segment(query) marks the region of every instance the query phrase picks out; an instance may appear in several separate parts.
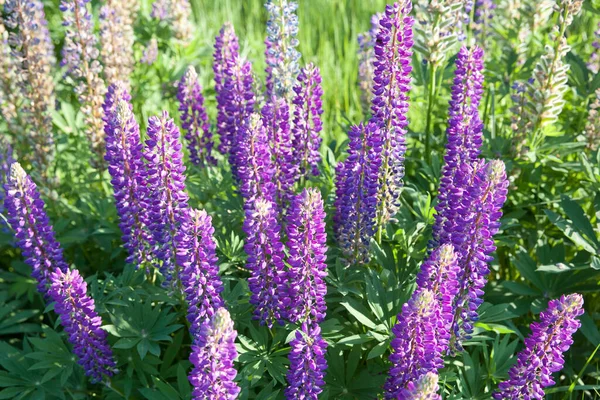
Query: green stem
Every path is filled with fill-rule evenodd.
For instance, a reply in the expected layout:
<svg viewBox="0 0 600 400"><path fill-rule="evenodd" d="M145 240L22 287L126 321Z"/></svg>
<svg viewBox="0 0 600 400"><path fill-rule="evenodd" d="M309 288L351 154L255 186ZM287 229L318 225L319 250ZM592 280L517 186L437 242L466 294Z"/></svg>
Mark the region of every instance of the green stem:
<svg viewBox="0 0 600 400"><path fill-rule="evenodd" d="M431 65L429 72L429 78L428 82L429 86L428 91L428 102L426 119L425 136L425 158L428 164L431 159L430 149L431 145L431 133L432 127L431 127L433 118L432 117L434 102L436 91L436 69L437 69L435 65Z"/></svg>

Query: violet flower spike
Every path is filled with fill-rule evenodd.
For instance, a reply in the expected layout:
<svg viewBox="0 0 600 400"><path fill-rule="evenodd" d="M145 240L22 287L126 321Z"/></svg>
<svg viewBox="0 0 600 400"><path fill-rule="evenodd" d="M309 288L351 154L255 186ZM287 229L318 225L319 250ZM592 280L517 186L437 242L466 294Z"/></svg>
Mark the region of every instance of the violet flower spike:
<svg viewBox="0 0 600 400"><path fill-rule="evenodd" d="M440 183L433 235L433 246L438 241L445 224L445 220L448 213L449 199L456 185L454 181L459 169L463 163L471 165L476 162L480 154L483 140L482 133L483 128L478 109L483 92L483 51L477 47L470 49L462 47L456 59L456 70L450 103L446 150Z"/></svg>
<svg viewBox="0 0 600 400"><path fill-rule="evenodd" d="M319 326L305 321L300 329L296 331L294 339L290 342L291 350L288 356L290 363L287 375L288 386L285 390L284 394L286 399L293 400L297 399L318 400L318 396L323 390L325 384L324 377L327 366L325 356L327 344L321 336L321 331Z"/></svg>
<svg viewBox="0 0 600 400"><path fill-rule="evenodd" d="M230 400L237 399L240 389L234 381L237 374L233 363L238 354L234 343L237 333L228 311L224 308L219 308L211 319L201 325L197 341L192 346L192 351L190 358L193 368L189 376L189 380L193 387L192 396L193 400Z"/></svg>
<svg viewBox="0 0 600 400"><path fill-rule="evenodd" d="M584 313L582 296L578 294L570 294L554 300L550 300L546 311L541 312L539 322L531 323L531 333L525 340L525 348L518 354L516 363L509 370L509 380L500 383L498 392L494 393L493 397L498 400L505 399L545 399L544 388L556 384L551 375L561 370L564 364L564 354L573 343L572 337L582 324L576 319Z"/></svg>
<svg viewBox="0 0 600 400"><path fill-rule="evenodd" d="M101 55L104 67L104 75L107 83L111 84L119 80L129 83L129 77L133 70L134 66L134 56L133 45L135 41L133 24L134 20L130 3L136 3L127 1L115 0L109 0L100 8L100 33Z"/></svg>
<svg viewBox="0 0 600 400"><path fill-rule="evenodd" d="M261 117L257 114L252 114L249 119L248 123L243 127L242 137L237 157L239 167L238 171L239 181L239 189L244 200L246 209L252 208L252 204L256 198L262 198L271 201L275 201L274 169L273 162L271 158L271 151L266 131L262 123Z"/></svg>
<svg viewBox="0 0 600 400"><path fill-rule="evenodd" d="M372 122L366 125L353 126L349 132L348 158L342 163L338 164L338 170L336 174L336 193L334 227L336 238L347 261L351 264L368 262L369 256L370 240L374 236L376 227L375 222L377 207L377 195L379 188L379 173L381 165L381 159L382 139L381 132L377 125Z"/></svg>
<svg viewBox="0 0 600 400"><path fill-rule="evenodd" d="M291 300L289 315L289 320L294 323L313 322L317 324L324 320L326 311L325 297L327 290L324 278L327 274L327 267L325 263L327 250L323 204L320 192L313 188L307 188L300 194L292 198L286 221L286 226L289 268L288 272L290 288L289 296Z"/></svg>
<svg viewBox="0 0 600 400"><path fill-rule="evenodd" d="M177 263L180 269L180 275L181 285L188 304L187 318L190 323L190 335L194 343L200 335L202 324L210 320L215 314L217 310L225 305L221 295L223 284L219 276L218 259L216 255L216 243L214 237L214 230L211 217L205 211L191 209L181 225L176 237L177 249Z"/></svg>
<svg viewBox="0 0 600 400"><path fill-rule="evenodd" d="M250 271L248 282L251 293L250 303L255 307L254 318L271 328L276 321L282 324L287 317L287 311L290 301L288 294L286 269L283 261L285 256L284 247L281 241L280 232L281 228L277 220L278 215L276 206L272 201L259 197L253 201L247 209L243 229L247 236L244 248L248 256L246 266Z"/></svg>
<svg viewBox="0 0 600 400"><path fill-rule="evenodd" d="M435 372L443 367L442 348L438 340L438 331L446 328L441 315L441 311L435 295L430 289L419 289L413 293L409 301L403 305L402 311L398 316L398 323L393 327L392 331L395 336L391 343L392 351L390 358L392 365L384 389L384 399L392 399L403 398L402 393L421 379L423 375L429 372Z"/></svg>
<svg viewBox="0 0 600 400"><path fill-rule="evenodd" d="M361 102L365 113L367 113L371 105L373 94L373 87L374 69L375 55L374 48L377 35L379 30L380 20L384 14L378 13L371 16L371 30L358 35L358 81L358 85L361 90Z"/></svg>
<svg viewBox="0 0 600 400"><path fill-rule="evenodd" d="M217 105L217 132L220 138L219 152L227 155L230 151L232 143L232 138L229 131L230 127L228 123L228 114L229 96L226 90L226 81L230 78L231 68L239 57L239 47L238 40L231 22L226 22L215 39L213 58L213 67Z"/></svg>
<svg viewBox="0 0 600 400"><path fill-rule="evenodd" d="M588 69L593 73L596 74L600 72L600 21L598 24L598 29L594 33L595 39L592 44L593 50L591 56L587 65Z"/></svg>
<svg viewBox="0 0 600 400"><path fill-rule="evenodd" d="M196 165L216 165L216 159L211 155L213 146L212 133L210 129L210 125L204 104L204 98L202 94L202 88L198 80L198 76L193 66L189 66L186 70L179 83L177 97L181 114L182 127L185 131L185 137L187 141L191 162Z"/></svg>
<svg viewBox="0 0 600 400"><path fill-rule="evenodd" d="M165 284L169 284L172 280L174 271L178 275L175 258L176 252L175 236L181 224L185 221L188 197L185 191L185 180L182 148L179 131L166 111L159 117L154 116L149 118L147 133L148 137L144 152L147 170L149 227L152 234L152 244L154 248L154 256L160 262L159 269L165 279Z"/></svg>
<svg viewBox="0 0 600 400"><path fill-rule="evenodd" d="M9 224L15 232L16 244L22 250L25 261L32 269L32 277L38 282L37 289L45 298L50 282L50 275L57 269L66 272L69 268L64 260L62 248L55 238L55 234L48 217L44 209L45 205L37 189L36 185L23 169L19 163L13 162L11 166L8 182L5 186L5 198L4 202Z"/></svg>
<svg viewBox="0 0 600 400"><path fill-rule="evenodd" d="M402 0L386 7L385 13L380 20L380 26L375 46L375 66L372 107L372 119L382 131L383 141L381 170L379 175L380 187L378 198L379 203L377 221L380 229L395 215L399 205L399 198L403 184L404 170L404 157L406 150L405 138L408 124L407 113L412 69L411 65L413 40L412 26L415 21L409 15L412 8L411 0Z"/></svg>
<svg viewBox="0 0 600 400"><path fill-rule="evenodd" d="M293 100L294 108L294 117L292 130L294 163L299 166L299 176L307 176L310 172L316 177L319 173L318 165L321 160L319 149L322 141L320 134L322 127L321 114L323 114L322 101L323 91L321 85L321 78L319 68L311 63L301 70L297 79L298 83L293 88L295 95Z"/></svg>
<svg viewBox="0 0 600 400"><path fill-rule="evenodd" d="M109 87L104 105L105 117L106 147L105 159L107 163L114 191L115 203L120 220L119 226L123 234L122 239L128 254L126 262L132 263L138 268L152 259L149 244L152 240L149 230L149 221L146 211L148 204L148 190L146 180L146 169L143 159L139 127L132 111L132 106L129 102L131 97L121 82L117 82Z"/></svg>
<svg viewBox="0 0 600 400"><path fill-rule="evenodd" d="M79 358L78 362L84 369L86 374L90 379L92 383L97 383L114 375L117 371L112 351L107 340L107 332L101 328L103 322L95 310L94 300L87 295L87 285L76 269L63 271L58 267L50 278L52 284L48 293L51 298L55 303L54 311L60 316L60 320L72 346L74 354Z"/></svg>

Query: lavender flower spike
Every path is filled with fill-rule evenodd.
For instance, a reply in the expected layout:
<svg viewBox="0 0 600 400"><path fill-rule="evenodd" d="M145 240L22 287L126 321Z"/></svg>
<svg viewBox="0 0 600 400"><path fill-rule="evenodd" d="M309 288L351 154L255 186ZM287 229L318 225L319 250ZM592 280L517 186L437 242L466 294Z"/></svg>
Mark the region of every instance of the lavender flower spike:
<svg viewBox="0 0 600 400"><path fill-rule="evenodd" d="M412 69L411 64L413 40L412 26L414 21L409 15L412 8L411 0L402 0L386 7L385 13L380 20L380 26L375 47L375 66L372 108L372 119L382 131L383 138L382 159L382 164L379 176L380 186L378 197L379 204L377 219L380 228L394 216L399 206L399 200L404 172L404 156L406 149L405 139L408 122L407 118L408 106L408 94L411 80L410 75Z"/></svg>
<svg viewBox="0 0 600 400"><path fill-rule="evenodd" d="M270 200L258 197L247 209L243 228L247 235L247 240L244 248L248 256L246 267L250 270L249 287L252 294L250 303L255 306L254 317L271 328L276 321L282 323L287 317L286 313L290 300L288 296L287 277L283 260L285 256L284 249L280 236L280 226L277 220L278 215L276 205Z"/></svg>
<svg viewBox="0 0 600 400"><path fill-rule="evenodd" d="M140 62L148 65L152 65L157 60L159 51L158 47L158 43L157 39L153 37L143 51L142 57Z"/></svg>
<svg viewBox="0 0 600 400"><path fill-rule="evenodd" d="M5 186L6 196L4 204L8 217L8 221L15 232L18 247L22 250L25 261L32 269L32 276L38 283L37 289L42 295L46 296L52 272L58 269L64 272L68 270L60 244L56 241L54 232L44 208L45 204L42 200L35 184L18 163L14 162L11 166L8 182Z"/></svg>
<svg viewBox="0 0 600 400"><path fill-rule="evenodd" d="M294 323L301 323L309 321L320 324L324 319L326 310L325 297L327 290L324 278L327 274L325 261L327 252L323 204L320 192L313 188L308 188L298 195L293 197L287 217L287 224L286 229L288 240L287 244L289 252L288 262L290 266L289 272L290 292L291 299L289 320Z"/></svg>
<svg viewBox="0 0 600 400"><path fill-rule="evenodd" d="M375 57L374 48L379 26L380 20L383 14L378 12L371 17L371 29L368 31L358 35L358 43L359 47L358 54L358 85L361 90L361 101L364 111L367 112L371 104L373 95L373 87L374 67Z"/></svg>
<svg viewBox="0 0 600 400"><path fill-rule="evenodd" d="M54 49L47 26L43 3L38 0L7 0L4 5L5 21L6 27L11 31L8 41L12 47L11 57L7 61L14 57L17 82L21 90L20 96L22 103L14 105L19 107L24 121L18 121L20 126L27 125L27 138L33 149L33 163L45 179L45 171L53 156L54 147L52 118L51 114L55 107L54 92L55 87L52 75L52 67L55 63ZM4 93L16 98L15 93Z"/></svg>
<svg viewBox="0 0 600 400"><path fill-rule="evenodd" d="M179 101L179 110L181 114L182 127L186 132L185 137L188 143L191 162L196 165L205 165L209 164L216 165L216 161L212 154L213 141L207 114L204 105L204 98L202 94L202 88L198 80L198 76L193 66L189 66L186 70L179 83L177 97Z"/></svg>
<svg viewBox="0 0 600 400"><path fill-rule="evenodd" d="M274 170L267 134L259 114L252 114L248 122L244 127L242 135L242 141L237 155L238 163L239 189L245 201L245 208L250 209L255 199L260 198L271 201L275 201L275 185L273 184Z"/></svg>
<svg viewBox="0 0 600 400"><path fill-rule="evenodd" d="M325 370L327 369L327 365L325 357L327 343L322 339L320 327L316 324L312 324L309 322L303 324L300 330L296 331L294 339L290 342L291 352L289 353L290 365L287 376L288 386L285 390L285 398L291 400L299 399L312 400L318 400L318 395L323 391Z"/></svg>
<svg viewBox="0 0 600 400"><path fill-rule="evenodd" d="M517 361L509 371L509 380L499 384L500 391L493 394L494 399L545 399L544 388L555 384L552 374L561 370L564 363L563 353L567 351L573 342L572 336L582 324L576 318L583 314L583 297L578 294L570 294L549 302L547 310L540 314L540 320L531 324L531 333L525 340L525 348L517 355Z"/></svg>
<svg viewBox="0 0 600 400"><path fill-rule="evenodd" d="M598 24L598 29L594 32L595 40L592 45L593 49L594 49L589 60L587 64L588 69L593 73L596 74L600 72L600 21Z"/></svg>
<svg viewBox="0 0 600 400"><path fill-rule="evenodd" d="M189 215L181 225L176 237L177 247L177 262L181 270L180 274L181 284L188 303L188 312L187 317L190 323L190 336L194 341L200 336L202 324L210 320L218 309L224 306L224 302L221 296L223 285L218 274L219 273L218 260L216 254L216 243L213 236L214 230L211 217L204 210L188 210Z"/></svg>
<svg viewBox="0 0 600 400"><path fill-rule="evenodd" d="M457 56L454 83L452 87L452 97L450 101L446 151L439 190L437 212L433 232L433 243L438 241L445 223L444 219L447 213L449 197L452 195L455 184L454 180L458 170L463 163L472 164L478 159L481 150L483 125L479 116L478 108L483 92L483 51L477 47L470 49L462 47Z"/></svg>
<svg viewBox="0 0 600 400"><path fill-rule="evenodd" d="M217 132L220 138L219 152L226 154L231 150L232 139L229 135L227 121L227 116L228 96L225 90L225 84L230 74L229 70L231 66L239 57L238 49L239 49L238 39L231 23L226 22L221 29L218 36L215 39L213 58L213 66L217 106Z"/></svg>
<svg viewBox="0 0 600 400"><path fill-rule="evenodd" d="M129 102L130 96L124 87L123 83L117 82L109 87L105 103L105 119L111 118L105 123L106 139L106 150L105 159L108 165L108 170L112 177L111 182L113 186L116 206L120 220L119 226L122 232L124 246L128 253L126 262L135 264L138 268L151 259L149 244L151 240L150 233L148 229L149 223L146 212L147 204L147 196L146 173L142 155L142 147L139 128L132 111L132 106Z"/></svg>
<svg viewBox="0 0 600 400"><path fill-rule="evenodd" d="M231 400L236 399L240 391L239 387L234 381L237 372L232 364L237 356L236 348L234 343L237 333L228 311L224 308L219 308L209 322L202 324L198 339L192 346L192 352L190 356L190 360L194 367L189 376L189 380L193 387L192 398L196 400Z"/></svg>
<svg viewBox="0 0 600 400"><path fill-rule="evenodd" d="M101 78L102 66L99 61L100 53L97 48L98 40L94 33L94 23L88 6L89 0L61 0L60 9L63 13L63 25L67 27L65 42L62 52L63 58L60 66L67 66L67 73L74 82L81 106L81 112L85 115L86 125L86 130L95 158L91 161L98 166L102 166L104 147L104 133L102 121L102 105L106 88L104 82Z"/></svg>
<svg viewBox="0 0 600 400"><path fill-rule="evenodd" d="M299 166L299 176L307 176L310 170L315 177L319 174L318 165L321 159L319 150L322 139L320 135L322 128L321 114L323 114L322 103L322 99L323 91L321 85L321 78L319 68L311 63L302 69L298 77L298 83L294 87L295 96L293 100L294 108L294 121L292 130L293 138L293 145L294 163Z"/></svg>
<svg viewBox="0 0 600 400"><path fill-rule="evenodd" d="M21 125L19 122L19 114L16 112L22 107L22 95L19 90L18 85L19 76L18 75L20 64L19 60L11 54L12 52L9 42L9 34L0 18L0 115L6 123L8 132L18 138L17 134L21 129Z"/></svg>
<svg viewBox="0 0 600 400"><path fill-rule="evenodd" d="M107 333L101 327L102 321L95 310L94 300L87 295L87 285L76 269L63 271L58 268L50 275L52 284L48 294L55 303L54 311L60 316L60 320L76 355L79 359L78 363L84 368L86 375L90 377L92 383L100 382L106 377L112 377L117 371L111 348L107 341Z"/></svg>
<svg viewBox="0 0 600 400"><path fill-rule="evenodd" d="M155 249L155 257L160 263L159 268L165 279L165 285L172 281L174 271L178 276L178 268L175 261L176 249L175 236L186 215L188 196L185 190L185 180L182 149L179 130L165 110L161 117L149 117L147 131L148 137L144 152L144 157L147 161L147 183L149 188L148 201L149 226L152 234L152 243Z"/></svg>
<svg viewBox="0 0 600 400"><path fill-rule="evenodd" d="M409 382L406 389L401 392L397 399L404 400L441 400L441 396L437 393L439 389L438 382L438 375L433 372L428 372L420 377L416 382Z"/></svg>
<svg viewBox="0 0 600 400"><path fill-rule="evenodd" d="M104 72L107 83L111 84L119 80L128 81L134 66L133 44L135 39L134 34L132 12L130 2L117 0L108 0L104 6L100 9L100 30L101 56L104 66Z"/></svg>
<svg viewBox="0 0 600 400"><path fill-rule="evenodd" d="M379 172L381 165L381 155L382 141L381 132L375 123L371 123L352 127L349 132L348 158L342 163L336 176L337 197L335 205L336 209L334 228L337 240L347 261L351 264L368 262L369 256L370 241L375 233L375 222L377 207L377 195L379 188Z"/></svg>
<svg viewBox="0 0 600 400"><path fill-rule="evenodd" d="M298 44L297 36L298 32L298 18L295 12L298 6L297 2L292 0L267 0L265 6L269 15L267 26L266 52L265 57L267 66L266 71L267 75L266 82L266 97L269 99L274 96L287 99L292 95L292 89L299 71L299 60L301 55L296 48Z"/></svg>
<svg viewBox="0 0 600 400"><path fill-rule="evenodd" d="M384 389L386 399L394 399L401 398L401 394L411 382L416 383L426 372L434 372L443 367L442 348L438 340L438 331L446 329L441 315L441 311L435 295L430 289L420 289L414 292L410 300L403 305L402 312L398 316L398 323L392 328L395 338L391 341L392 353L389 358L392 364Z"/></svg>
<svg viewBox="0 0 600 400"><path fill-rule="evenodd" d="M154 18L165 21L169 24L176 38L181 41L186 42L190 40L193 34L194 27L190 20L192 12L191 5L188 0L156 0L152 5L151 17Z"/></svg>

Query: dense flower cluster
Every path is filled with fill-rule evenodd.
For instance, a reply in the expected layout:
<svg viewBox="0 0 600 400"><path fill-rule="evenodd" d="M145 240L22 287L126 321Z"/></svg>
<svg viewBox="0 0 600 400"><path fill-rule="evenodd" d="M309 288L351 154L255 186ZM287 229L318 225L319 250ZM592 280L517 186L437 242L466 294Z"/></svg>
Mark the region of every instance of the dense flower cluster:
<svg viewBox="0 0 600 400"><path fill-rule="evenodd" d="M0 18L0 115L6 123L9 132L16 136L18 131L21 130L17 110L21 105L21 98L18 86L18 62L15 58L11 56L11 49L9 45L9 34Z"/></svg>
<svg viewBox="0 0 600 400"><path fill-rule="evenodd" d="M260 197L253 201L247 209L243 228L247 236L244 248L248 256L246 266L250 271L250 277L248 283L251 293L250 303L255 306L254 314L256 319L270 328L276 322L282 323L287 317L286 313L290 300L288 296L287 277L284 262L285 253L280 234L280 226L277 220L277 208L271 200Z"/></svg>
<svg viewBox="0 0 600 400"><path fill-rule="evenodd" d="M188 196L185 190L185 180L182 149L179 130L166 111L159 117L154 116L149 118L147 133L148 137L144 151L144 157L147 162L147 183L149 188L148 201L149 226L152 236L152 243L154 247L154 255L159 263L160 270L167 284L172 280L176 264L175 260L176 250L175 235L181 224L185 219L185 211L187 207Z"/></svg>
<svg viewBox="0 0 600 400"><path fill-rule="evenodd" d="M234 380L237 373L233 365L237 352L234 342L237 335L233 322L227 310L223 308L218 308L210 320L201 325L197 340L192 346L192 352L190 356L190 360L194 367L189 376L190 381L193 387L192 397L196 400L235 400L241 390Z"/></svg>
<svg viewBox="0 0 600 400"><path fill-rule="evenodd" d="M494 11L498 5L492 0L476 0L475 7L474 30L480 42L482 47L485 47L486 41L488 40L488 36L493 28L490 25L492 20L494 16Z"/></svg>
<svg viewBox="0 0 600 400"><path fill-rule="evenodd" d="M404 0L387 6L385 13L381 18L375 46L375 66L372 107L373 120L381 130L383 139L382 152L382 164L379 176L379 192L378 225L381 226L394 216L399 205L399 199L404 173L404 156L406 149L405 138L407 130L408 95L411 79L410 74L412 69L411 64L413 40L412 32L413 18L409 16L412 6L410 0Z"/></svg>
<svg viewBox="0 0 600 400"><path fill-rule="evenodd" d="M441 400L441 396L437 393L439 389L438 382L438 375L433 372L428 372L420 377L416 382L409 382L404 390L399 393L397 399L404 400Z"/></svg>
<svg viewBox="0 0 600 400"><path fill-rule="evenodd" d="M294 116L292 132L293 140L293 146L294 164L299 166L299 172L300 176L305 176L309 174L309 171L315 176L319 174L318 165L321 159L319 151L322 139L320 135L322 128L321 114L323 114L322 99L323 91L321 85L321 78L319 68L311 63L301 70L298 76L298 82L293 88L295 95L293 100L294 108Z"/></svg>
<svg viewBox="0 0 600 400"><path fill-rule="evenodd" d="M577 319L583 312L583 297L578 294L571 294L549 302L547 310L540 314L540 320L531 324L531 333L525 340L525 348L517 355L517 361L509 371L510 379L499 384L500 391L494 394L494 399L545 399L544 388L555 384L552 374L561 370L564 363L563 353L573 344L572 336L579 328L581 324Z"/></svg>
<svg viewBox="0 0 600 400"><path fill-rule="evenodd" d="M349 263L358 263L367 262L369 258L370 239L374 236L376 227L375 222L377 207L377 195L379 188L379 172L381 165L381 155L382 139L379 128L373 123L351 127L349 132L348 157L344 162L339 163L336 173L336 192L334 226L336 239Z"/></svg>
<svg viewBox="0 0 600 400"><path fill-rule="evenodd" d="M441 314L441 308L433 291L426 289L421 289L414 292L410 300L403 305L402 311L398 316L398 322L392 330L395 337L391 343L392 351L390 358L392 365L384 389L386 399L397 399L410 382L416 383L424 373L433 372L443 367L443 354L444 348L440 344L438 331L446 329Z"/></svg>
<svg viewBox="0 0 600 400"><path fill-rule="evenodd" d="M103 111L102 106L106 89L104 82L101 77L102 67L99 61L100 53L97 47L98 41L94 33L94 23L88 6L89 0L61 0L60 9L63 13L63 25L67 28L64 46L62 50L62 57L61 66L67 66L67 73L72 79L76 86L75 90L78 96L81 107L81 112L85 115L86 131L95 157L92 161L98 166L102 165L104 149Z"/></svg>
<svg viewBox="0 0 600 400"><path fill-rule="evenodd" d="M288 240L287 245L289 253L288 262L290 266L289 272L291 305L289 318L291 322L301 322L309 320L319 323L324 320L326 308L325 300L326 288L324 278L327 274L325 261L327 249L323 205L323 201L318 190L310 188L305 190L300 194L293 197L287 217L286 231Z"/></svg>
<svg viewBox="0 0 600 400"><path fill-rule="evenodd" d="M267 74L266 83L267 92L266 97L269 99L274 96L288 98L292 95L292 91L299 71L299 60L301 55L296 48L298 44L296 37L298 33L298 18L295 12L298 6L296 1L292 0L268 0L265 6L269 14L269 18L267 22L267 29L266 50L265 57L267 66L266 71Z"/></svg>
<svg viewBox="0 0 600 400"><path fill-rule="evenodd" d="M49 296L55 303L54 310L59 316L69 341L73 347L74 354L79 358L79 362L93 383L102 381L106 377L110 377L117 372L112 352L107 340L107 332L101 328L102 321L95 310L94 300L87 295L87 285L77 270L62 270L58 267L50 277L52 283L48 292Z"/></svg>
<svg viewBox="0 0 600 400"><path fill-rule="evenodd" d="M126 261L140 267L151 258L149 246L150 238L148 227L149 222L146 213L148 188L147 190L145 166L143 161L139 127L132 112L132 107L129 102L131 97L121 81L109 86L104 105L105 128L106 138L106 150L105 159L108 165L108 170L112 177L111 182L113 186L116 206L120 219L119 226L123 234L122 239L128 254Z"/></svg>
<svg viewBox="0 0 600 400"><path fill-rule="evenodd" d="M224 307L224 302L221 296L223 285L219 277L218 260L216 254L216 243L213 237L214 231L211 218L204 210L187 210L186 217L180 227L176 237L177 249L176 259L180 269L180 280L188 305L187 317L190 323L190 336L194 340L200 336L203 324L211 319L219 308Z"/></svg>
<svg viewBox="0 0 600 400"><path fill-rule="evenodd" d="M189 66L186 70L179 83L177 96L179 103L179 110L181 114L182 127L185 131L185 137L187 141L191 162L196 165L216 164L216 160L212 155L213 141L207 114L204 105L204 98L202 94L202 88L199 82L197 73L193 66Z"/></svg>
<svg viewBox="0 0 600 400"><path fill-rule="evenodd" d="M325 355L327 347L327 343L322 339L320 327L316 324L304 323L300 329L296 331L294 339L290 343L291 351L289 355L290 365L287 376L288 386L285 391L286 399L294 399L317 400L325 383L324 377L327 366Z"/></svg>
<svg viewBox="0 0 600 400"><path fill-rule="evenodd" d="M184 42L186 42L190 40L193 34L194 27L190 20L192 13L191 4L190 6L189 0L156 0L152 6L151 17L167 22L172 30L176 38Z"/></svg>
<svg viewBox="0 0 600 400"><path fill-rule="evenodd" d="M19 163L15 162L11 164L9 180L5 186L6 196L4 202L9 224L15 232L16 243L21 249L26 262L32 269L32 276L38 283L37 287L39 292L45 296L49 286L51 273L58 269L65 272L69 269L64 259L62 250L55 238L55 234L44 209L45 205L37 189L36 185L23 169Z"/></svg>
<svg viewBox="0 0 600 400"><path fill-rule="evenodd" d="M364 110L367 110L371 105L373 94L373 87L374 65L375 57L374 48L376 39L380 24L380 20L383 14L378 12L371 17L371 29L368 31L358 35L358 43L359 47L358 52L358 84L361 91L361 98Z"/></svg>
<svg viewBox="0 0 600 400"><path fill-rule="evenodd" d="M42 2L38 0L7 0L4 5L5 21L6 27L10 29L9 42L12 48L11 56L1 62L4 63L14 61L14 73L21 91L20 97L23 99L14 105L18 107L24 121L16 121L20 126L25 125L28 140L34 153L32 160L38 171L43 175L54 152L53 130L51 113L54 109L54 85L51 68L55 62L53 45L47 27L47 23ZM4 92L8 96L13 97L17 92ZM15 89L8 86L7 90Z"/></svg>
<svg viewBox="0 0 600 400"><path fill-rule="evenodd" d="M455 185L454 179L460 179L456 174L463 164L473 164L478 158L481 150L483 125L480 118L478 109L483 92L483 51L477 47L470 49L463 47L457 56L454 83L452 87L452 97L450 101L446 150L439 189L436 219L433 229L433 241L438 242L445 223L446 216Z"/></svg>
<svg viewBox="0 0 600 400"><path fill-rule="evenodd" d="M104 74L107 84L111 84L119 80L127 81L133 69L134 65L133 45L135 40L133 28L133 24L135 17L132 13L130 4L138 2L132 1L109 0L100 10L100 33L101 55L104 67Z"/></svg>
<svg viewBox="0 0 600 400"><path fill-rule="evenodd" d="M267 134L259 114L251 114L248 124L245 125L238 154L238 163L239 189L244 199L247 208L251 208L251 203L257 198L262 198L271 201L275 200L274 170Z"/></svg>

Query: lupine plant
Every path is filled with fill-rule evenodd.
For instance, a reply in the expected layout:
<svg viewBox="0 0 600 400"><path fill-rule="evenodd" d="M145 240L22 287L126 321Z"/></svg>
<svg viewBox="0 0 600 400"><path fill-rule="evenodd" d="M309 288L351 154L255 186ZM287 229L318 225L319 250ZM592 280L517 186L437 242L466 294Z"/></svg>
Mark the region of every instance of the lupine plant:
<svg viewBox="0 0 600 400"><path fill-rule="evenodd" d="M600 244L600 80L598 76L598 3L575 0L389 0L246 0L62 1L0 0L0 399L295 400L592 399L598 391Z"/></svg>

